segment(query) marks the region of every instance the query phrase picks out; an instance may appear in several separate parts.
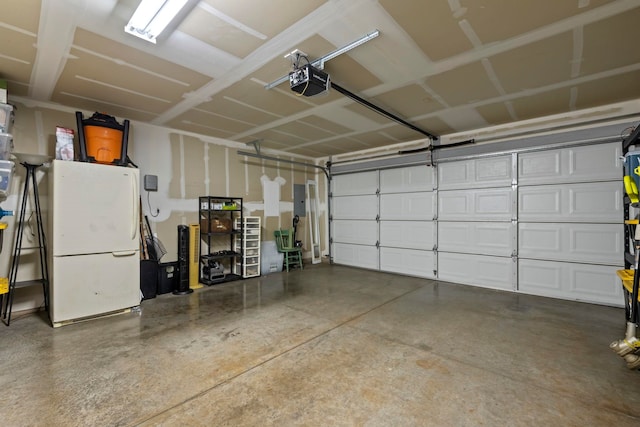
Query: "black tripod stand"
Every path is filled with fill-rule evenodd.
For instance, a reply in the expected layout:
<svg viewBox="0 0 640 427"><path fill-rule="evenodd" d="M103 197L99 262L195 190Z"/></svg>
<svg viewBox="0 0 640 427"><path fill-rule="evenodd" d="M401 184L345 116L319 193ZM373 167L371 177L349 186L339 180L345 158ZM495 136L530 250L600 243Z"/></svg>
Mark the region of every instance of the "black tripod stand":
<svg viewBox="0 0 640 427"><path fill-rule="evenodd" d="M8 327L10 325L15 289L25 287L41 284L43 289L45 310L49 316L49 281L46 240L45 236L38 190L38 186L35 174L37 168L43 164L32 164L24 162L20 163L27 169L19 215L17 222L17 229L13 255L10 272L9 281L9 289L6 302L4 303L3 319ZM31 181L33 188L35 209L37 228L38 244L41 275L41 279L39 279L17 282L17 278L22 248L22 240L24 232L26 208L29 195L29 187ZM3 305L0 298L0 310Z"/></svg>

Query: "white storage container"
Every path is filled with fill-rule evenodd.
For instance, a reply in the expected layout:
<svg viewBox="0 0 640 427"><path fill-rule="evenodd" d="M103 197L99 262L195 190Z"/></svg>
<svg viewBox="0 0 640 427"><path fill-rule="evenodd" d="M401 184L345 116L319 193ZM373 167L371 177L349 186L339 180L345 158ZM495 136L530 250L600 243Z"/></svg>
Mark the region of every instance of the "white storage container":
<svg viewBox="0 0 640 427"><path fill-rule="evenodd" d="M275 241L265 241L261 243L261 257L260 270L262 275L263 275L275 272L281 272L283 267L284 259L284 254L277 252L277 246Z"/></svg>
<svg viewBox="0 0 640 427"><path fill-rule="evenodd" d="M13 126L14 118L13 106L9 104L0 103L0 133L10 133Z"/></svg>
<svg viewBox="0 0 640 427"><path fill-rule="evenodd" d="M14 162L5 160L0 160L0 198L6 198L11 190L11 181L14 169Z"/></svg>
<svg viewBox="0 0 640 427"><path fill-rule="evenodd" d="M3 79L0 79L0 103L7 103L8 94L7 87L7 81Z"/></svg>
<svg viewBox="0 0 640 427"><path fill-rule="evenodd" d="M260 263L261 259L260 254L261 228L260 226L261 218L252 216L243 216L242 223L240 218L235 218L234 230L242 230L242 234L236 234L236 248L241 248L242 258L237 258L237 268L242 271L242 278L256 277L260 275ZM229 207L236 208L235 206L226 204L224 209Z"/></svg>
<svg viewBox="0 0 640 427"><path fill-rule="evenodd" d="M0 160L9 160L11 153L13 150L13 136L10 134L0 133Z"/></svg>

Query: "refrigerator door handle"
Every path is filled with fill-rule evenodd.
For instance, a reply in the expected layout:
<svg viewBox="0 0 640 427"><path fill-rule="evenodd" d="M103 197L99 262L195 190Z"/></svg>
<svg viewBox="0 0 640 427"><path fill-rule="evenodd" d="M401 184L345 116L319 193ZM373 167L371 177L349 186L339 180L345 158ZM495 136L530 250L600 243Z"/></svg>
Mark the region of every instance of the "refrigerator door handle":
<svg viewBox="0 0 640 427"><path fill-rule="evenodd" d="M134 178L134 174L129 174L130 178L132 187L132 193L131 191L132 197L133 206L132 213L133 213L132 218L132 225L131 240L135 240L137 231L139 225L138 220L139 222L139 207L140 209L139 202L138 189L136 184L136 180Z"/></svg>
<svg viewBox="0 0 640 427"><path fill-rule="evenodd" d="M138 252L134 250L135 251L120 251L112 252L112 255L115 257L123 257L135 255Z"/></svg>

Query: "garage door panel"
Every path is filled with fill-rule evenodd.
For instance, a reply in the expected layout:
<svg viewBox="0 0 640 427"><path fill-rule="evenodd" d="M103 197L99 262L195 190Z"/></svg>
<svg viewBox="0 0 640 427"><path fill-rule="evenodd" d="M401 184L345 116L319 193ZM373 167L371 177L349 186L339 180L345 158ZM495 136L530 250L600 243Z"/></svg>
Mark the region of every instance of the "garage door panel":
<svg viewBox="0 0 640 427"><path fill-rule="evenodd" d="M438 220L450 220L468 218L473 210L473 201L470 194L467 192L450 192L438 192Z"/></svg>
<svg viewBox="0 0 640 427"><path fill-rule="evenodd" d="M518 268L519 276L519 291L537 295L620 306L624 304L621 284L615 272L620 267L586 264L536 260L520 259Z"/></svg>
<svg viewBox="0 0 640 427"><path fill-rule="evenodd" d="M376 220L379 208L378 191L378 171L367 171L334 176L332 180L331 219L332 235L332 258L335 263L371 269L378 269L378 250L376 246L378 239L378 224Z"/></svg>
<svg viewBox="0 0 640 427"><path fill-rule="evenodd" d="M511 214L511 209L512 193L509 188L508 190L501 190L497 191L495 190L484 192L475 192L475 197L476 213L483 215L506 215L508 218Z"/></svg>
<svg viewBox="0 0 640 427"><path fill-rule="evenodd" d="M519 203L518 219L522 221L540 221L546 219L550 219L555 220L563 215L563 206L560 204L563 196L561 187L542 187L520 188L518 193Z"/></svg>
<svg viewBox="0 0 640 427"><path fill-rule="evenodd" d="M438 221L438 251L502 256L509 257L515 249L515 225L510 222L506 223L492 222L452 222Z"/></svg>
<svg viewBox="0 0 640 427"><path fill-rule="evenodd" d="M334 197L332 201L333 219L362 219L375 220L378 212L378 196L374 195L362 195L358 196L350 196Z"/></svg>
<svg viewBox="0 0 640 427"><path fill-rule="evenodd" d="M382 194L380 197L380 220L432 220L434 216L434 192L418 192L415 193Z"/></svg>
<svg viewBox="0 0 640 427"><path fill-rule="evenodd" d="M466 183L470 181L472 173L471 166L472 168L472 162L448 162L438 164L438 189L442 190L445 189L454 189L467 188Z"/></svg>
<svg viewBox="0 0 640 427"><path fill-rule="evenodd" d="M566 153L568 166L568 175L574 181L602 181L619 179L622 172L623 162L619 159L622 155L620 143L611 143L579 147L575 147L566 149Z"/></svg>
<svg viewBox="0 0 640 427"><path fill-rule="evenodd" d="M333 246L332 256L335 263L339 264L372 269L378 269L378 249L374 246L356 245L340 243L334 243Z"/></svg>
<svg viewBox="0 0 640 427"><path fill-rule="evenodd" d="M433 251L426 251L405 249L393 248L380 248L380 257L381 261L380 270L388 272L393 272L408 275L427 278L434 278L434 255Z"/></svg>
<svg viewBox="0 0 640 427"><path fill-rule="evenodd" d="M378 223L374 221L344 220L334 220L332 224L333 226L332 236L334 242L339 243L361 244L368 245L375 245L378 240Z"/></svg>
<svg viewBox="0 0 640 427"><path fill-rule="evenodd" d="M592 224L570 223L520 223L518 233L519 248L518 253L521 258L578 262L623 266L624 238L624 228L619 224Z"/></svg>
<svg viewBox="0 0 640 427"><path fill-rule="evenodd" d="M479 186L504 186L511 185L512 181L512 161L511 156L499 156L501 157L483 158L475 160L475 170L474 183Z"/></svg>
<svg viewBox="0 0 640 427"><path fill-rule="evenodd" d="M478 255L438 252L438 279L453 282L497 289L514 290L514 283L516 264L511 258L505 257L498 257Z"/></svg>
<svg viewBox="0 0 640 427"><path fill-rule="evenodd" d="M612 214L611 220L618 221L621 219L622 209L622 189L618 182L614 182L607 184L591 184L577 185L573 188L569 188L569 213L573 216L578 215L586 218L590 217L591 221L599 220L604 222L608 214Z"/></svg>
<svg viewBox="0 0 640 427"><path fill-rule="evenodd" d="M423 165L404 168L390 169L380 171L380 193L387 193L410 192L428 191L432 191L434 187L434 172L433 167L428 167Z"/></svg>
<svg viewBox="0 0 640 427"><path fill-rule="evenodd" d="M376 194L378 187L378 171L369 171L343 175L332 176L332 194L335 196L344 196L370 194Z"/></svg>
<svg viewBox="0 0 640 427"><path fill-rule="evenodd" d="M510 221L512 217L513 203L513 192L511 188L498 188L470 190L438 191L438 219L447 221L463 221L474 220L478 221L487 220Z"/></svg>
<svg viewBox="0 0 640 427"><path fill-rule="evenodd" d="M621 143L609 143L586 146L565 148L561 149L519 154L518 164L518 184L523 185L552 184L576 182L618 180L622 173L621 150Z"/></svg>
<svg viewBox="0 0 640 427"><path fill-rule="evenodd" d="M573 184L520 187L518 194L519 220L527 222L598 222L621 223L623 215L622 196L622 187L619 181L582 184Z"/></svg>
<svg viewBox="0 0 640 427"><path fill-rule="evenodd" d="M450 162L445 162L438 165L438 189L442 190L493 187L510 186L512 182L512 164L511 156L500 156L496 157Z"/></svg>
<svg viewBox="0 0 640 427"><path fill-rule="evenodd" d="M435 244L434 237L435 222L431 221L380 221L380 246L387 247L432 250Z"/></svg>
<svg viewBox="0 0 640 427"><path fill-rule="evenodd" d="M544 183L548 182L553 183L553 180L562 176L562 169L561 164L562 150L553 150L551 151L544 151L520 154L518 157L518 184L523 185L529 183Z"/></svg>

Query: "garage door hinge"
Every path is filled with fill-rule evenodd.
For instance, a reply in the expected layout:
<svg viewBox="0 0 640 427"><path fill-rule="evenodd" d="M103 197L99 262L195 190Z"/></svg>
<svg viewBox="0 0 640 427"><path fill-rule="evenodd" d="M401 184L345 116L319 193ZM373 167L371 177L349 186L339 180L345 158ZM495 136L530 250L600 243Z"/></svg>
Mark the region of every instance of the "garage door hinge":
<svg viewBox="0 0 640 427"><path fill-rule="evenodd" d="M380 216L378 215L377 214L375 219L377 223L378 222L380 221Z"/></svg>
<svg viewBox="0 0 640 427"><path fill-rule="evenodd" d="M376 195L379 195L380 193L380 189L376 189Z"/></svg>
<svg viewBox="0 0 640 427"><path fill-rule="evenodd" d="M378 247L379 249L380 245L379 240L378 242L377 240L375 245L377 249Z"/></svg>
<svg viewBox="0 0 640 427"><path fill-rule="evenodd" d="M331 214L329 217L329 221L332 222L333 220L333 218Z"/></svg>
<svg viewBox="0 0 640 427"><path fill-rule="evenodd" d="M434 245L432 250L435 251L437 251L438 248L437 245Z"/></svg>
<svg viewBox="0 0 640 427"><path fill-rule="evenodd" d="M515 257L516 259L518 255L516 250L514 250L511 255L511 257L515 259Z"/></svg>

